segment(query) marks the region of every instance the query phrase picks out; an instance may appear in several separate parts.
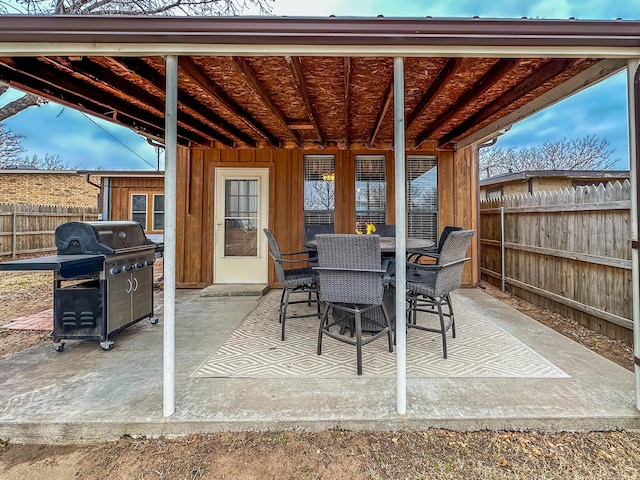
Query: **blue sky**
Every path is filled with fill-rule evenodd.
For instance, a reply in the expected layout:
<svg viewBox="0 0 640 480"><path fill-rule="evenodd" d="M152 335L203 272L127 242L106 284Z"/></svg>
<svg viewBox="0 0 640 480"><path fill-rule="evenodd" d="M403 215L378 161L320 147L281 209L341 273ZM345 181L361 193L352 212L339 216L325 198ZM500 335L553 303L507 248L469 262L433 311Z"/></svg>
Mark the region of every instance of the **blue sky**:
<svg viewBox="0 0 640 480"><path fill-rule="evenodd" d="M523 17L553 19L615 19L640 20L640 1L614 2L607 0L508 0L488 2L484 0L327 0L320 2L302 2L298 0L275 0L273 10L274 15L303 16L373 16L418 17L422 16L449 17L518 18ZM14 132L24 136L23 143L29 155L56 154L71 167L90 169L101 167L109 169L151 169L157 166L156 150L135 133L108 122L90 118L79 112L50 103L38 108L31 108L5 121L5 125ZM593 134L609 140L617 168L628 169L628 142L626 92L626 75L621 73L541 112L517 124L499 139L498 147L526 147L564 138L578 138ZM0 106L10 100L9 92L0 98Z"/></svg>

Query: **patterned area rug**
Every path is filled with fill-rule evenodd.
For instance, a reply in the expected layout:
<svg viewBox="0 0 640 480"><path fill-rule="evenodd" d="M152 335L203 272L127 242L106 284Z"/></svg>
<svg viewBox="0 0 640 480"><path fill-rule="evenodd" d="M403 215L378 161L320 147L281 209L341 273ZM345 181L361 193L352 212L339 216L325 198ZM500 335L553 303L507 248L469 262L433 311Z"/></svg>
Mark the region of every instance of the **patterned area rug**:
<svg viewBox="0 0 640 480"><path fill-rule="evenodd" d="M324 336L322 355L316 354L319 321L314 317L288 320L286 326L286 340L282 343L277 316L280 292L275 290L265 296L256 310L248 315L241 326L233 332L220 348L212 354L190 377L259 378L357 378L355 347ZM439 334L410 329L407 334L407 374L408 378L443 377L512 378L569 378L567 374L489 320L479 312L471 310L465 303L454 296L453 301L456 314L456 339L448 337L448 359L442 359L441 338ZM384 336L363 347L363 377L396 377L396 353L389 353L387 340ZM424 314L425 319L437 320L437 316Z"/></svg>

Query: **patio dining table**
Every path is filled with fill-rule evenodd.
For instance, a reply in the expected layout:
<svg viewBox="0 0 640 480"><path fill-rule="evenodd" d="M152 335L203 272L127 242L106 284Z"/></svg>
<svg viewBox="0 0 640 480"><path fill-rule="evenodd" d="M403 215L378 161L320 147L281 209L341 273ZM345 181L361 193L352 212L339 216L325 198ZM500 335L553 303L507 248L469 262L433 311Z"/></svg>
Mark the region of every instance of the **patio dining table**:
<svg viewBox="0 0 640 480"><path fill-rule="evenodd" d="M383 301L393 328L395 329L395 289L389 287L385 289ZM362 330L367 331L376 331L380 328L378 323L382 316L381 310L373 310L363 316ZM396 237L380 237L380 242L381 254L383 258L391 258L393 262L396 250ZM410 250L428 248L436 245L433 241L417 238L406 238L406 249ZM308 240L303 246L309 251L317 251L317 240ZM367 317L368 317L376 322L367 322Z"/></svg>
<svg viewBox="0 0 640 480"><path fill-rule="evenodd" d="M406 239L406 249L409 250L427 248L434 246L434 242L433 241L417 238L410 237ZM396 248L396 237L380 237L380 246L382 255L395 254ZM317 250L317 240L310 240L304 243L304 247L308 250Z"/></svg>

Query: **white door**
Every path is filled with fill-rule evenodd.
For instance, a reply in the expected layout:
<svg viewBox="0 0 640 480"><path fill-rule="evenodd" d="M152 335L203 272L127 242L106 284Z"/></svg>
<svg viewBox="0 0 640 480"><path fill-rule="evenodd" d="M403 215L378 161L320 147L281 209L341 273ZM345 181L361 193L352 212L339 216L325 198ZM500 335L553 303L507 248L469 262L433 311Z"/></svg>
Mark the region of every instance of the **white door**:
<svg viewBox="0 0 640 480"><path fill-rule="evenodd" d="M247 283L266 284L268 280L268 243L262 229L268 227L268 173L269 169L247 169L217 168L215 175L214 262L214 283Z"/></svg>

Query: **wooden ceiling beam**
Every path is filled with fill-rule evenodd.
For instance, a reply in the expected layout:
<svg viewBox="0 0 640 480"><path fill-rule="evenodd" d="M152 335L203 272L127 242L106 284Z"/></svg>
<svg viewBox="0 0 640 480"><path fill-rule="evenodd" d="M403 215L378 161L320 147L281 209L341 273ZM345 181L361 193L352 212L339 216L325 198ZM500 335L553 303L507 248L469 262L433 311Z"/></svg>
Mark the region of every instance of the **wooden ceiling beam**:
<svg viewBox="0 0 640 480"><path fill-rule="evenodd" d="M436 77L424 93L411 113L407 116L405 129L408 130L425 109L438 94L456 72L462 62L462 58L449 58Z"/></svg>
<svg viewBox="0 0 640 480"><path fill-rule="evenodd" d="M430 136L464 108L475 100L504 77L506 73L514 67L518 62L514 59L500 59L470 88L465 91L460 97L424 130L417 135L414 144L414 148L417 148L425 142Z"/></svg>
<svg viewBox="0 0 640 480"><path fill-rule="evenodd" d="M507 91L469 117L449 132L438 139L438 145L441 146L450 142L461 136L467 135L469 131L503 109L509 106L526 94L530 93L558 75L573 64L574 60L570 59L552 59Z"/></svg>
<svg viewBox="0 0 640 480"><path fill-rule="evenodd" d="M292 57L284 57L289 66L295 82L298 92L306 109L309 120L312 124L318 140L321 146L325 146L325 142L320 130L317 115L310 100L306 86L300 57L294 56Z"/></svg>
<svg viewBox="0 0 640 480"><path fill-rule="evenodd" d="M190 110L204 118L221 130L223 135L231 136L251 147L257 147L257 142L253 138L206 107L199 101L193 97L187 92L179 88L178 91L178 104ZM142 60L130 57L110 57L109 61L121 68L125 68L142 79L150 83L156 88L164 92L166 88L166 80L164 75Z"/></svg>
<svg viewBox="0 0 640 480"><path fill-rule="evenodd" d="M164 119L121 99L105 95L104 91L97 88L78 83L76 79L63 72L51 69L34 58L0 58L0 64L5 66L3 77L7 82L29 86L32 92L44 97L113 122L113 121L142 132L148 132L158 138L164 138ZM205 145L209 143L207 139L182 127L178 127L178 135L185 140L180 143L185 144L190 142Z"/></svg>
<svg viewBox="0 0 640 480"><path fill-rule="evenodd" d="M297 134L292 130L280 108L276 105L262 83L257 77L255 72L248 62L245 57L233 57L233 63L240 74L259 97L264 105L268 108L282 128L286 129L297 146L301 148L301 142Z"/></svg>
<svg viewBox="0 0 640 480"><path fill-rule="evenodd" d="M219 86L197 65L193 61L190 57L180 56L178 60L178 64L185 74L195 81L205 92L217 101L240 121L257 134L263 138L272 145L276 147L280 145L280 140L273 135L268 129L255 119L240 105L234 100Z"/></svg>
<svg viewBox="0 0 640 480"><path fill-rule="evenodd" d="M159 117L164 117L165 111L164 101L143 88L130 82L108 69L86 57L73 61L69 64L64 63L56 57L44 57L42 61L51 63L58 67L86 79L88 83L99 83L112 90L128 97L132 97L144 103L154 110ZM213 140L233 149L234 141L193 116L187 114L179 109L177 115L178 123L185 125L203 137L208 137Z"/></svg>
<svg viewBox="0 0 640 480"><path fill-rule="evenodd" d="M350 140L349 131L351 113L350 106L350 89L351 77L352 63L350 57L344 57L344 91L345 113L344 123L345 127L345 144L348 145L350 144Z"/></svg>
<svg viewBox="0 0 640 480"><path fill-rule="evenodd" d="M367 145L371 146L375 144L376 137L383 122L390 105L393 98L393 77L391 77L384 94L382 100L376 119L368 140Z"/></svg>

